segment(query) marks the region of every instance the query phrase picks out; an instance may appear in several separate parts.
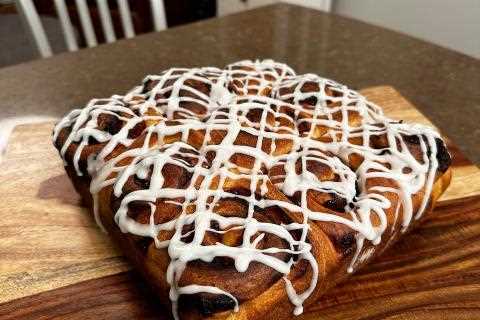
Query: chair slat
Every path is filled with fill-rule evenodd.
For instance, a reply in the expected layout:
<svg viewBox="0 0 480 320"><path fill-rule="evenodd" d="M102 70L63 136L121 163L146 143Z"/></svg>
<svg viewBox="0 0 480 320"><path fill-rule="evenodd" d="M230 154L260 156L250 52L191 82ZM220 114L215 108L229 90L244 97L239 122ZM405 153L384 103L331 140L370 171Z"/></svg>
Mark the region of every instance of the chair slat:
<svg viewBox="0 0 480 320"><path fill-rule="evenodd" d="M16 0L15 4L20 15L29 32L33 40L41 57L47 57L52 56L52 51L44 29L38 14L34 5L31 0Z"/></svg>
<svg viewBox="0 0 480 320"><path fill-rule="evenodd" d="M88 47L93 47L97 45L97 40L94 31L86 0L75 0L80 19L80 21L82 28L87 44Z"/></svg>
<svg viewBox="0 0 480 320"><path fill-rule="evenodd" d="M133 27L129 5L127 0L117 0L118 7L119 7L122 24L122 25L124 32L126 38L131 38L135 36L135 33Z"/></svg>
<svg viewBox="0 0 480 320"><path fill-rule="evenodd" d="M71 51L78 51L78 46L75 35L73 27L64 0L54 0L56 11L62 26L62 30L68 50Z"/></svg>
<svg viewBox="0 0 480 320"><path fill-rule="evenodd" d="M37 11L32 0L15 0L16 7L21 16L38 51L42 57L47 57L52 55L52 50L46 34ZM61 26L66 45L69 51L75 51L79 49L76 36L76 33L69 15L65 0L54 0L55 7ZM98 44L87 3L87 0L75 0L75 4L79 15L81 27L88 47L93 47ZM116 37L108 4L108 0L96 0L99 15L106 41L110 43L116 41ZM135 36L131 13L128 0L116 0L119 10L124 34L126 38L131 38ZM165 10L163 0L150 0L154 29L158 31L166 29L167 25ZM331 0L324 0L328 2Z"/></svg>
<svg viewBox="0 0 480 320"><path fill-rule="evenodd" d="M105 36L106 42L110 43L116 41L116 38L112 22L107 0L97 0L97 6L99 10L101 21L103 31Z"/></svg>
<svg viewBox="0 0 480 320"><path fill-rule="evenodd" d="M164 1L162 0L150 0L150 2L152 13L153 22L155 31L159 31L164 30L167 28L165 11L164 5Z"/></svg>

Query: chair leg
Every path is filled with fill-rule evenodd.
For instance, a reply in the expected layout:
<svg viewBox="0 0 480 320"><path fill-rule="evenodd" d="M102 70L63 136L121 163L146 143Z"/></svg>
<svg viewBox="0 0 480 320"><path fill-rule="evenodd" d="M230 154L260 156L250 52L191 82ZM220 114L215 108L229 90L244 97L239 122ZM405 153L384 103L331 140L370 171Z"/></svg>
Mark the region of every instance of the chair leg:
<svg viewBox="0 0 480 320"><path fill-rule="evenodd" d="M78 46L73 27L68 12L65 2L65 0L54 0L56 11L62 27L62 31L64 35L65 42L69 51L78 51Z"/></svg>
<svg viewBox="0 0 480 320"><path fill-rule="evenodd" d="M52 56L52 51L44 29L34 5L31 0L15 0L15 4L21 18L32 41L36 47L40 56L44 58L47 57Z"/></svg>
<svg viewBox="0 0 480 320"><path fill-rule="evenodd" d="M165 9L163 0L150 0L150 4L152 13L152 15L154 26L155 31L159 31L163 30L167 28L166 19Z"/></svg>

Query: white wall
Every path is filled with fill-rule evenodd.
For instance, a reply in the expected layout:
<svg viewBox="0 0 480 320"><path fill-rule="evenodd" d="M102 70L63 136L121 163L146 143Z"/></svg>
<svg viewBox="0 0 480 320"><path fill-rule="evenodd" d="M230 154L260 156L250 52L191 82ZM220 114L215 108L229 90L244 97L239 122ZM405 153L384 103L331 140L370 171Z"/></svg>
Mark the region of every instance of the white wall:
<svg viewBox="0 0 480 320"><path fill-rule="evenodd" d="M411 35L418 38L455 50L480 59L480 0L331 0L333 12ZM274 3L281 0L249 0L245 2L240 0L218 0L218 8L219 16ZM287 2L298 4L317 9L325 9L330 1L322 0L283 0Z"/></svg>
<svg viewBox="0 0 480 320"><path fill-rule="evenodd" d="M246 1L236 0L217 0L217 6L218 16L222 16L254 8L262 6L271 4L277 2L276 0L250 0Z"/></svg>
<svg viewBox="0 0 480 320"><path fill-rule="evenodd" d="M361 0L334 0L333 12L402 32L475 57L480 59L480 0Z"/></svg>
<svg viewBox="0 0 480 320"><path fill-rule="evenodd" d="M245 1L239 0L218 0L218 15L221 16L245 10L256 8L261 6L268 5L273 3L280 2L279 0L249 0ZM329 10L331 0L284 0L281 2L286 2L320 10Z"/></svg>

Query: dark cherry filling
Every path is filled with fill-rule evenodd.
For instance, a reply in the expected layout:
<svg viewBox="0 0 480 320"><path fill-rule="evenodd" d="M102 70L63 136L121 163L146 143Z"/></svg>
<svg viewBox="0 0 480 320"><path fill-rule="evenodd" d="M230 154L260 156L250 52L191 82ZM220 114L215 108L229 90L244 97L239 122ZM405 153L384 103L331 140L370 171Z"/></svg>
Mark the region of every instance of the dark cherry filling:
<svg viewBox="0 0 480 320"><path fill-rule="evenodd" d="M345 207L347 204L347 200L344 198L335 193L331 193L331 199L328 200L323 203L323 206L337 212L345 212Z"/></svg>
<svg viewBox="0 0 480 320"><path fill-rule="evenodd" d="M207 316L211 315L216 312L228 310L234 308L235 304L234 300L226 295L200 294L195 294L191 295L184 295L180 296L179 301L179 310L197 310L203 316Z"/></svg>
<svg viewBox="0 0 480 320"><path fill-rule="evenodd" d="M144 84L143 89L141 93L144 94L145 94L152 90L159 82L159 80L147 80Z"/></svg>
<svg viewBox="0 0 480 320"><path fill-rule="evenodd" d="M318 99L314 96L310 96L312 97L307 98L298 102L300 102L300 104L305 105L312 106L316 106L316 105L318 101Z"/></svg>
<svg viewBox="0 0 480 320"><path fill-rule="evenodd" d="M118 118L118 116L103 113L98 116L97 123L97 129L103 131L103 132L107 132L113 136L119 132L124 124L124 122ZM88 139L88 145L93 145L101 143L93 137L91 135Z"/></svg>
<svg viewBox="0 0 480 320"><path fill-rule="evenodd" d="M337 239L336 243L335 243L337 247L341 249L344 255L348 255L352 250L355 243L355 237L353 233L348 233Z"/></svg>
<svg viewBox="0 0 480 320"><path fill-rule="evenodd" d="M118 118L117 116L103 113L98 116L97 122L98 128L99 129L109 133L112 135L114 135L119 132L123 125L123 121Z"/></svg>
<svg viewBox="0 0 480 320"><path fill-rule="evenodd" d="M438 166L438 170L443 173L447 171L447 169L451 166L452 160L452 159L444 143L441 139L437 138L434 140L436 141L437 155Z"/></svg>
<svg viewBox="0 0 480 320"><path fill-rule="evenodd" d="M403 137L404 141L408 143L417 145L420 144L420 139L418 135L404 135Z"/></svg>
<svg viewBox="0 0 480 320"><path fill-rule="evenodd" d="M141 189L145 190L149 188L150 184L150 179L142 179L137 176L138 175L133 175L133 182ZM150 170L149 176L151 176L151 172Z"/></svg>
<svg viewBox="0 0 480 320"><path fill-rule="evenodd" d="M354 196L358 197L359 196L361 192L360 187L357 180L356 182L355 180L355 185L356 195Z"/></svg>
<svg viewBox="0 0 480 320"><path fill-rule="evenodd" d="M391 154L391 151L388 149L382 149L379 154L380 155L387 155Z"/></svg>

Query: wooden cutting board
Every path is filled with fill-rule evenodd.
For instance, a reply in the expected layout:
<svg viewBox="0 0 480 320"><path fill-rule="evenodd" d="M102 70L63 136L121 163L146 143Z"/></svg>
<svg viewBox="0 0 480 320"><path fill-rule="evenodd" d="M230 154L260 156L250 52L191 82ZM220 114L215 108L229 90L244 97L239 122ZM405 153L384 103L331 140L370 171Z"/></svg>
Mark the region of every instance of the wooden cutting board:
<svg viewBox="0 0 480 320"><path fill-rule="evenodd" d="M146 286L105 235L96 226L86 209L81 207L79 198L65 174L59 157L51 142L52 122L18 127L14 132L5 158L0 167L0 319L46 319L57 318L80 319L133 319L144 318L165 319L165 311L161 310ZM452 184L439 202L432 218L377 260L343 284L332 290L319 302L297 319L480 319L480 170L469 162L453 144L449 143L454 157L454 170ZM410 122L430 124L424 116L391 87L375 87L361 91L371 100L382 106L387 115Z"/></svg>

